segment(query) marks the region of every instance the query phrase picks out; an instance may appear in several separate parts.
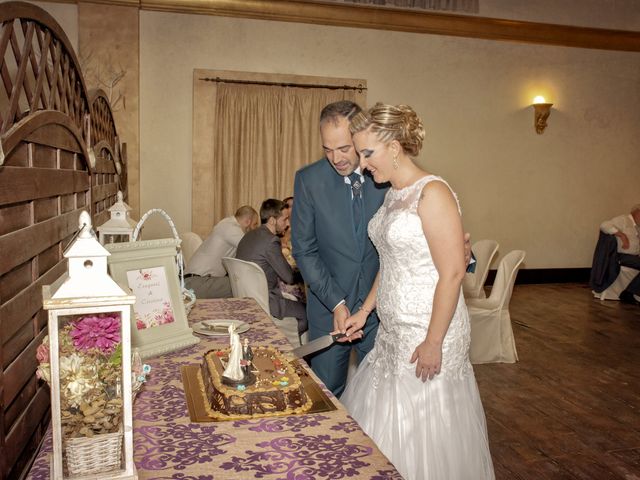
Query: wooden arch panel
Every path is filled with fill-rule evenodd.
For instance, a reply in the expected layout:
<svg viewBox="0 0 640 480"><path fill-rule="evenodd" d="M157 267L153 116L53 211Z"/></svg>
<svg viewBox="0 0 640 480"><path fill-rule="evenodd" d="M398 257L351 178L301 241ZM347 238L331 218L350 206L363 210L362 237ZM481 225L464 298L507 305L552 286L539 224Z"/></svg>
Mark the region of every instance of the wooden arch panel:
<svg viewBox="0 0 640 480"><path fill-rule="evenodd" d="M63 251L77 230L79 213L83 210L90 211L96 227L106 219L107 209L115 202L118 188L126 193L126 171L111 110L106 96L100 91L88 93L75 55L64 32L48 14L37 7L19 2L6 2L0 12L0 351L0 479L19 478L28 466L44 435L49 421L49 389L42 381L35 379L36 349L46 334L46 313L42 308L41 286L54 282L66 269Z"/></svg>

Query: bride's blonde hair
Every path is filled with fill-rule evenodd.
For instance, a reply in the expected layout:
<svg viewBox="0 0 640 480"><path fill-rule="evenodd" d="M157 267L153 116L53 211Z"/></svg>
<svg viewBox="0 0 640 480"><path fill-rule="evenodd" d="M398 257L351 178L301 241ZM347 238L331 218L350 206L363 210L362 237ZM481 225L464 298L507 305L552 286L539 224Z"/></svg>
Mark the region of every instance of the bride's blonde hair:
<svg viewBox="0 0 640 480"><path fill-rule="evenodd" d="M367 129L376 135L381 142L386 143L397 140L406 154L414 158L420 153L425 135L425 131L421 120L413 109L407 105L392 105L377 103L365 112L360 112L350 120L350 130L353 134Z"/></svg>

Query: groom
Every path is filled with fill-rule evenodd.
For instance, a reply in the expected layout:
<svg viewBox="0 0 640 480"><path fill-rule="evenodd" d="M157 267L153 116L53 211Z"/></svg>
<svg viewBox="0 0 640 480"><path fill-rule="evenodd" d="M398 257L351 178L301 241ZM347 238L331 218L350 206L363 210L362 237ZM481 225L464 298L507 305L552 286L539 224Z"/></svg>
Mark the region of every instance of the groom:
<svg viewBox="0 0 640 480"><path fill-rule="evenodd" d="M359 167L359 159L351 138L348 122L362 109L352 101L339 101L325 106L320 115L320 132L325 158L300 169L296 174L294 189L295 204L291 221L293 255L308 287L307 312L309 327L309 340L313 340L338 329L342 330L347 317L361 306L372 285L379 266L378 255L367 234L367 225L384 200L388 184L376 185L369 174L363 175ZM315 373L336 396L340 395L345 387L351 348L356 349L358 364L373 347L378 325L378 319L374 311L369 315L361 341L338 343L312 357L311 366Z"/></svg>

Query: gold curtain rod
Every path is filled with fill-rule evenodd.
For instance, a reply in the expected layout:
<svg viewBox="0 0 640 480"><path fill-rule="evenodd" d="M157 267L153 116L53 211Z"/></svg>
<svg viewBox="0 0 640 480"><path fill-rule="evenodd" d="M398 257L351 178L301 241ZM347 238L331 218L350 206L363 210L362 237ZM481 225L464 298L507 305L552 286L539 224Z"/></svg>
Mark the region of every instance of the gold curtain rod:
<svg viewBox="0 0 640 480"><path fill-rule="evenodd" d="M368 89L361 84L357 86L351 86L345 85L339 86L335 85L313 84L286 83L282 82L257 81L228 79L217 77L213 78L209 77L206 77L199 80L220 83L228 83L252 85L260 85L273 86L286 87L309 88L322 88L334 90L356 90L360 93Z"/></svg>

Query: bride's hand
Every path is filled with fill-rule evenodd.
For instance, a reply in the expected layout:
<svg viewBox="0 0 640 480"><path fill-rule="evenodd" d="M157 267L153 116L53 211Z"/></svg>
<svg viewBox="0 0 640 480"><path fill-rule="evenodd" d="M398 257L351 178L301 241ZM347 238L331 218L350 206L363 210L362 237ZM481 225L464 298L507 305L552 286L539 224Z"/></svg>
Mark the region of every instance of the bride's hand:
<svg viewBox="0 0 640 480"><path fill-rule="evenodd" d="M367 313L360 309L359 311L346 319L345 324L346 336L338 341L353 341L359 339L363 337L363 333L362 329L366 323L367 317Z"/></svg>
<svg viewBox="0 0 640 480"><path fill-rule="evenodd" d="M412 355L410 363L416 362L416 377L421 378L424 383L428 379L433 379L435 375L440 373L442 354L441 346L432 343L426 338L421 344L417 346Z"/></svg>

